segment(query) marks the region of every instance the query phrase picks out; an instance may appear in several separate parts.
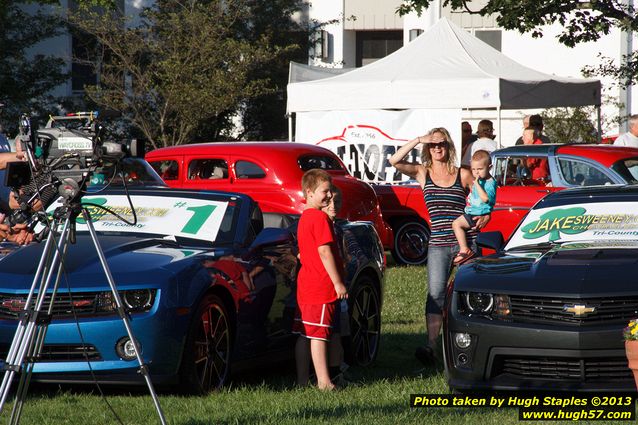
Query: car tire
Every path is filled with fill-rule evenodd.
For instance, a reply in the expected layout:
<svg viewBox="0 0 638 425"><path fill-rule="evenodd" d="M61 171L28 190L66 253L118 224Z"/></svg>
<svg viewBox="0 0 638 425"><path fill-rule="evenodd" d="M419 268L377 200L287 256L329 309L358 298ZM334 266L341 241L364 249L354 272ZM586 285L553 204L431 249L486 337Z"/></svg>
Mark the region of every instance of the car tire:
<svg viewBox="0 0 638 425"><path fill-rule="evenodd" d="M205 394L211 391L219 389L225 384L230 374L230 369L232 346L230 319L226 307L221 299L213 294L207 294L201 301L192 319L184 350L183 358L181 366L181 383L184 391L193 394Z"/></svg>
<svg viewBox="0 0 638 425"><path fill-rule="evenodd" d="M421 265L426 263L428 252L428 244L430 237L430 230L426 223L419 219L415 218L402 221L394 228L394 247L392 251L393 258L398 265Z"/></svg>
<svg viewBox="0 0 638 425"><path fill-rule="evenodd" d="M379 351L381 331L381 306L378 291L369 277L364 276L357 281L349 295L348 300L350 324L350 336L345 338L346 342L344 348L346 360L350 365L363 366L367 366L374 362Z"/></svg>

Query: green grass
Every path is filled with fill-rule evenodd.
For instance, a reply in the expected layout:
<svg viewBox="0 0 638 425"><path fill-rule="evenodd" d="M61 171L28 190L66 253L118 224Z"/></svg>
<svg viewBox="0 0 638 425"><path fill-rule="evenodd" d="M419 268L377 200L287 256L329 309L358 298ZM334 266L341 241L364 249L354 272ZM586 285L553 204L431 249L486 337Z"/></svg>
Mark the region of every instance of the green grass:
<svg viewBox="0 0 638 425"><path fill-rule="evenodd" d="M265 374L260 372L259 376L238 376L224 390L205 397L183 397L160 394L160 402L169 423L187 425L220 424L328 424L338 423L375 425L380 424L518 424L518 411L514 408L497 410L486 408L430 408L410 409L409 396L414 393L449 393L443 371L439 369L423 369L413 356L414 348L425 340L423 313L426 279L425 269L421 267L392 267L386 272L381 349L376 363L368 369L352 369L348 371L354 384L340 391L325 394L313 388L294 388L294 371L292 366L272 369ZM102 398L89 392L76 389L45 390L36 388L30 392L25 405L21 423L38 425L55 424L119 424ZM107 399L124 424L159 424L151 399L143 389L130 395L121 389L107 393ZM0 421L6 421L10 411L9 405L2 414Z"/></svg>

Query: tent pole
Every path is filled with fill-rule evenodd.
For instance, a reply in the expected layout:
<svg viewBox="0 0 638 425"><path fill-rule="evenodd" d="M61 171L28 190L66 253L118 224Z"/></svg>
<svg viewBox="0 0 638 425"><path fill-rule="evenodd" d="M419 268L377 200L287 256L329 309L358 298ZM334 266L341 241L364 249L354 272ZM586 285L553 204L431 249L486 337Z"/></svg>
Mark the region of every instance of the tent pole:
<svg viewBox="0 0 638 425"><path fill-rule="evenodd" d="M287 115L288 121L288 141L291 142L293 141L292 132L292 113L288 113Z"/></svg>
<svg viewBox="0 0 638 425"><path fill-rule="evenodd" d="M601 119L602 121L601 112L601 105L596 105L597 119L597 135L598 133L597 142L601 144L602 138L602 132Z"/></svg>
<svg viewBox="0 0 638 425"><path fill-rule="evenodd" d="M499 149L503 147L501 136L502 138L501 123L501 109L499 105L497 108L497 120L498 136L498 140L497 145Z"/></svg>

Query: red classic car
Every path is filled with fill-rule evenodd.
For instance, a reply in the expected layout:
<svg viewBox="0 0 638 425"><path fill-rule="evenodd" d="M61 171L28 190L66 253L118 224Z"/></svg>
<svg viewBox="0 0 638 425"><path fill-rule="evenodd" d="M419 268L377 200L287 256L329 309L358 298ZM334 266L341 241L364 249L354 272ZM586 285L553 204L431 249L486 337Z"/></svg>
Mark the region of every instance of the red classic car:
<svg viewBox="0 0 638 425"><path fill-rule="evenodd" d="M169 186L179 188L229 191L247 194L257 201L264 212L301 214L305 206L301 188L301 178L305 171L314 168L321 168L330 173L334 182L343 192L343 204L340 217L353 221L362 220L372 221L385 247L391 248L393 241L391 229L383 220L377 198L370 185L351 176L339 158L332 152L319 146L287 142L226 142L183 145L158 149L147 153L146 159Z"/></svg>
<svg viewBox="0 0 638 425"><path fill-rule="evenodd" d="M499 185L495 208L490 222L484 230L500 230L507 239L521 219L534 204L548 193L568 187L619 184L631 184L638 183L638 148L618 147L607 145L547 144L508 147L492 153L492 175L496 178ZM374 189L379 199L383 215L394 231L394 247L392 253L396 262L404 264L423 264L427 257L427 245L429 237L429 217L426 211L421 189L416 183L393 185L375 185ZM540 163L546 168L547 178L540 180L531 179L530 167Z"/></svg>

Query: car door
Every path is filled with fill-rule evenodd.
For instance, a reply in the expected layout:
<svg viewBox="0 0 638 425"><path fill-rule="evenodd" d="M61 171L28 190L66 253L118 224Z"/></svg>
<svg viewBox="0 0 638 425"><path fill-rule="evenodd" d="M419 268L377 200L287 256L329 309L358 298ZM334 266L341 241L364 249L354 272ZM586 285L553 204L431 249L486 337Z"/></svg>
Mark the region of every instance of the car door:
<svg viewBox="0 0 638 425"><path fill-rule="evenodd" d="M295 338L291 332L296 306L296 283L298 264L296 244L292 231L288 228L295 222L291 217L280 214L266 213L262 214L260 208L255 208L252 222L263 222L264 230L254 229L258 234L250 250L241 257L241 265L245 270L248 281L246 286L251 288L250 293L240 300L238 308L238 348L240 357L252 357L268 351L277 351L290 348ZM264 217L256 219L256 214Z"/></svg>
<svg viewBox="0 0 638 425"><path fill-rule="evenodd" d="M249 155L235 154L230 157L231 169L231 183L234 191L247 194L259 203L261 209L265 212L287 213L291 214L299 213L300 209L290 191L301 191L301 176L291 181L287 178L289 170L276 170L268 166L267 160L270 153L264 152L264 159ZM291 163L288 167L297 167L296 163Z"/></svg>

